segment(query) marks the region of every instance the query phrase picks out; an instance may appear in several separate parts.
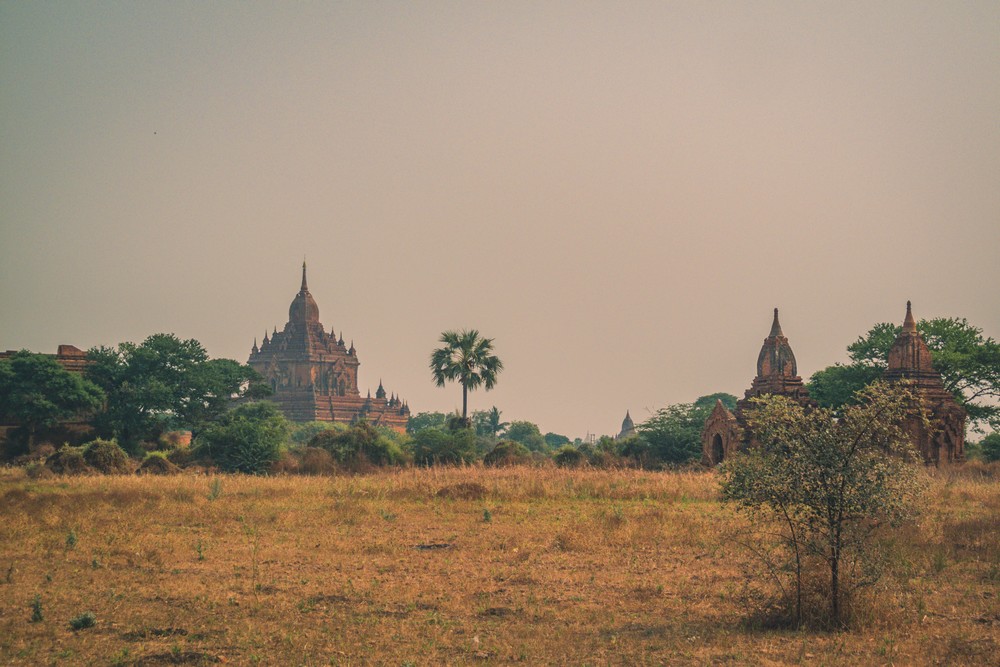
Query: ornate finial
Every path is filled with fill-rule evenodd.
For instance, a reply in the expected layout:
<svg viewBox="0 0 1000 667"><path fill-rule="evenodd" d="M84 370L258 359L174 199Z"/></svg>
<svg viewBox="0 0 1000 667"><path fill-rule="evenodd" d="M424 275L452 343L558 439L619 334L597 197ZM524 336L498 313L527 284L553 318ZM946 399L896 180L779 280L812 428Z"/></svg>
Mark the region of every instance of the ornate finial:
<svg viewBox="0 0 1000 667"><path fill-rule="evenodd" d="M302 281L300 289L301 292L305 292L308 291L306 276L306 263L304 258L302 269Z"/></svg>
<svg viewBox="0 0 1000 667"><path fill-rule="evenodd" d="M774 308L774 314L772 326L769 337L783 336L778 316L778 308Z"/></svg>
<svg viewBox="0 0 1000 667"><path fill-rule="evenodd" d="M255 336L254 341L252 348L252 353L257 353L259 350L256 337Z"/></svg>
<svg viewBox="0 0 1000 667"><path fill-rule="evenodd" d="M903 331L916 332L916 324L912 314L911 303L908 299L906 314L903 325Z"/></svg>

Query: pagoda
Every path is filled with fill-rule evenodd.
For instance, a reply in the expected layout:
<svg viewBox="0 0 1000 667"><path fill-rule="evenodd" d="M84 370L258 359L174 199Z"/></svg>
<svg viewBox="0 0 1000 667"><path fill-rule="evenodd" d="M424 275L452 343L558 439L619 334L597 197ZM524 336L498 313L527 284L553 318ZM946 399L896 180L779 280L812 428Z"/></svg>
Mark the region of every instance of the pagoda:
<svg viewBox="0 0 1000 667"><path fill-rule="evenodd" d="M387 426L401 432L405 431L410 412L409 406L394 394L388 395L381 382L373 399L370 392L362 398L358 386L358 369L360 365L353 341L347 348L342 334L338 337L331 328L328 334L319 320L319 307L307 287L306 265L303 261L301 288L289 306L289 318L282 331L265 332L260 348L255 340L247 363L263 377L274 393L270 398L289 419L296 422L323 421L353 423L364 420L374 425Z"/></svg>
<svg viewBox="0 0 1000 667"><path fill-rule="evenodd" d="M908 382L919 400L925 415L913 415L907 419L903 426L927 465L939 465L962 462L965 458L964 449L966 411L943 385L941 374L934 369L930 350L918 331L912 313L911 304L908 300L902 329L890 349L884 379L889 382Z"/></svg>
<svg viewBox="0 0 1000 667"><path fill-rule="evenodd" d="M781 328L777 308L775 308L771 330L764 341L757 360L757 372L743 399L737 402L735 412L731 412L718 400L702 431L703 463L707 465L716 465L741 448L751 443L752 437L747 425L747 413L753 409L752 398L765 395L782 395L806 407L812 407L816 404L810 399L801 377L797 375L797 365L794 354Z"/></svg>

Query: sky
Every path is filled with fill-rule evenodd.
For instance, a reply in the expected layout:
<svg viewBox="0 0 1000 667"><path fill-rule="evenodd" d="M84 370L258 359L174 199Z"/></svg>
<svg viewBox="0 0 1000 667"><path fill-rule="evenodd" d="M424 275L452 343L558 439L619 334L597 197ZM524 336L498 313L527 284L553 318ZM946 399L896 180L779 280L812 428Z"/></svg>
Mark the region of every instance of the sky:
<svg viewBox="0 0 1000 667"><path fill-rule="evenodd" d="M494 390L470 395L470 410L499 407L505 420L524 419L571 437L617 433L627 409L640 422L658 408L720 391L743 395L776 306L803 376L846 359L846 346L877 322L901 322L909 299L918 318L962 316L997 339L1000 331L1000 2L381 2L0 2L0 348L53 352L60 343L87 349L167 332L201 341L211 356L246 360L255 336L284 325L305 257L321 321L357 345L362 393L382 382L418 412L460 408L460 387L436 388L427 367L443 330L474 328L491 339L505 367Z"/></svg>

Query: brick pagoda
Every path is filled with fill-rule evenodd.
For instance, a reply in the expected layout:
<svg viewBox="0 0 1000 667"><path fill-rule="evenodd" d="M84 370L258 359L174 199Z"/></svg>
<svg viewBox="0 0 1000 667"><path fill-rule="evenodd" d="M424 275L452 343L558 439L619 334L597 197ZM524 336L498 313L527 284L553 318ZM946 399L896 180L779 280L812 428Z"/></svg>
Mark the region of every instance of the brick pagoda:
<svg viewBox="0 0 1000 667"><path fill-rule="evenodd" d="M701 461L707 465L716 465L752 440L752 436L747 428L746 415L752 408L751 399L758 396L773 394L783 395L805 406L813 406L814 402L810 399L801 377L797 375L797 364L791 348L780 326L777 307L775 308L772 326L768 336L764 340L757 362L757 373L743 399L737 402L735 412L730 412L719 400L706 422L702 435L703 456Z"/></svg>
<svg viewBox="0 0 1000 667"><path fill-rule="evenodd" d="M361 397L358 387L358 368L360 364L353 342L346 348L342 335L338 338L332 330L327 334L320 322L318 305L308 290L304 261L300 290L290 305L288 322L280 332L275 329L270 336L266 333L259 349L255 340L247 363L265 378L274 393L271 399L290 420L299 422L316 421L330 421L352 423L363 419L374 425L387 426L401 432L405 430L410 412L408 405L394 394L390 398L380 382L375 396Z"/></svg>
<svg viewBox="0 0 1000 667"><path fill-rule="evenodd" d="M908 300L906 313L902 329L889 352L887 369L884 374L884 379L890 382L908 381L919 398L928 421L924 421L916 414L906 421L904 427L911 437L914 445L928 465L939 465L962 462L965 458L964 449L966 411L943 385L940 373L933 368L930 350L919 333Z"/></svg>

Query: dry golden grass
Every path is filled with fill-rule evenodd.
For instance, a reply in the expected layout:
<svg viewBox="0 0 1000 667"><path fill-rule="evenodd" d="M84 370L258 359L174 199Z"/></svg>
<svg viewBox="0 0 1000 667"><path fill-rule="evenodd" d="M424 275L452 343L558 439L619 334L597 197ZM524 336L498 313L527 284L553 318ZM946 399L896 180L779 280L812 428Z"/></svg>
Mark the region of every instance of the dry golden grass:
<svg viewBox="0 0 1000 667"><path fill-rule="evenodd" d="M445 664L522 662L526 664L1000 664L1000 486L995 469L970 467L966 472L929 478L926 510L917 524L905 528L893 553L896 574L873 594L869 623L849 633L819 633L753 630L739 601L749 557L724 537L741 520L717 502L715 474L518 468L402 470L355 477L95 477L30 480L18 469L0 470L0 664L165 664L225 662L240 664ZM96 616L96 626L73 632L68 621L88 611ZM43 621L31 622L34 596L40 598Z"/></svg>

